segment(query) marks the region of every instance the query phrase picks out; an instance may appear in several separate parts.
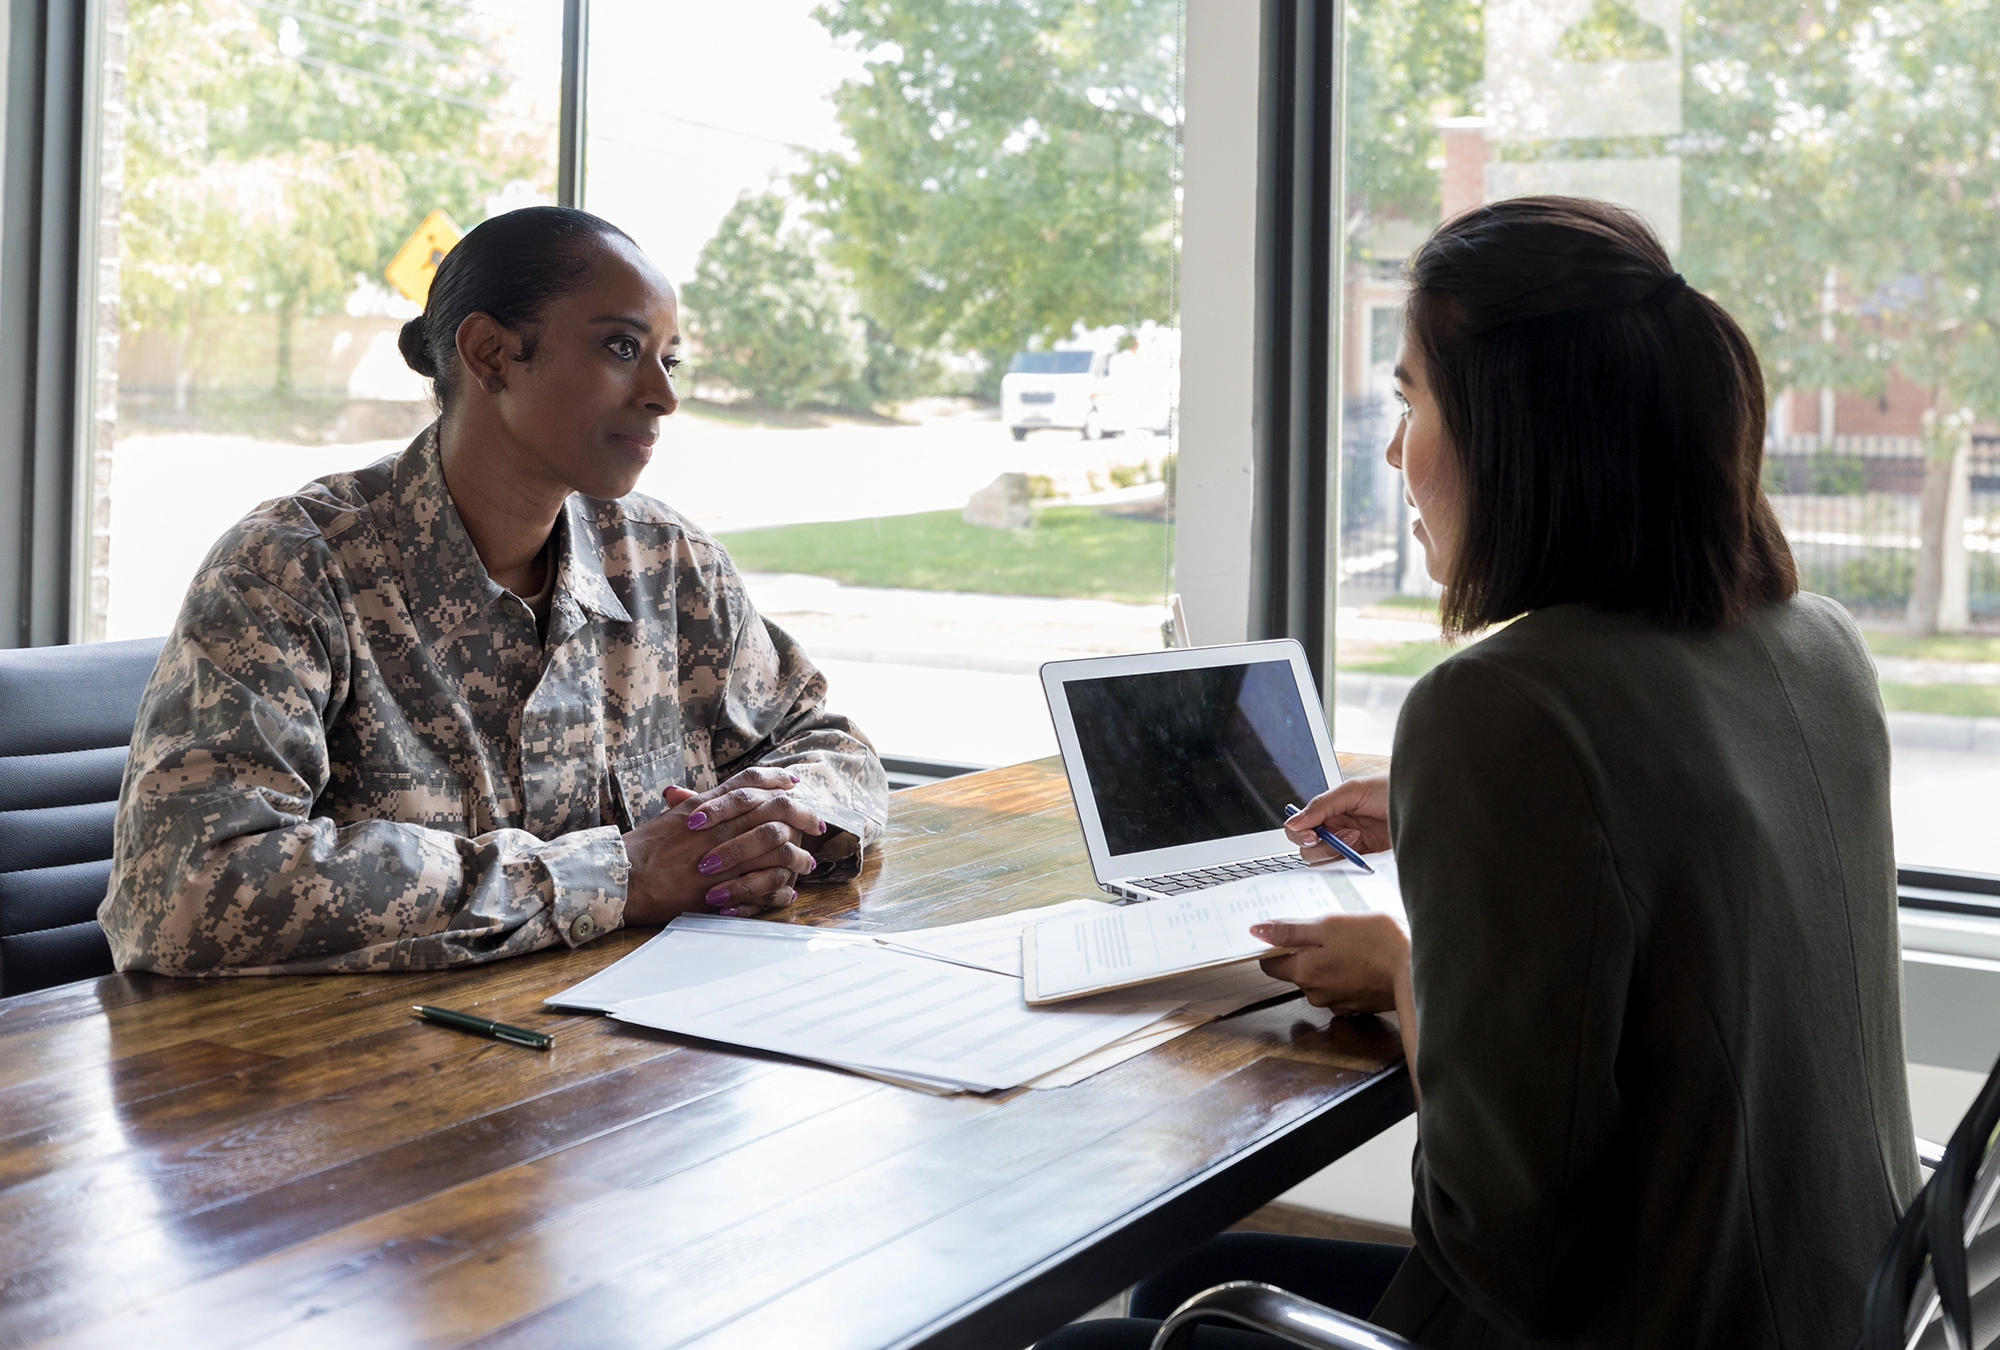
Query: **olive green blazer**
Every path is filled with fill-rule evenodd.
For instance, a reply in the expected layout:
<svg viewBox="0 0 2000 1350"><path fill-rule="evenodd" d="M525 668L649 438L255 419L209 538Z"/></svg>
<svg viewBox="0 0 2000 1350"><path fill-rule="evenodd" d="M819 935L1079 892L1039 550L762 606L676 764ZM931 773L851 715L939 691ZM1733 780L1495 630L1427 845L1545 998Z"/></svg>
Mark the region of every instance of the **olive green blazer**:
<svg viewBox="0 0 2000 1350"><path fill-rule="evenodd" d="M1420 1141L1413 1163L1415 1249L1377 1308L1376 1320L1436 1350L1540 1344L1599 1347L1836 1347L1855 1341L1866 1283L1885 1239L1918 1186L1905 1079L1888 740L1871 660L1851 620L1835 602L1803 594L1716 633L1671 632L1641 618L1572 604L1534 613L1444 662L1413 687L1395 735L1390 820L1410 922L1419 1041Z"/></svg>

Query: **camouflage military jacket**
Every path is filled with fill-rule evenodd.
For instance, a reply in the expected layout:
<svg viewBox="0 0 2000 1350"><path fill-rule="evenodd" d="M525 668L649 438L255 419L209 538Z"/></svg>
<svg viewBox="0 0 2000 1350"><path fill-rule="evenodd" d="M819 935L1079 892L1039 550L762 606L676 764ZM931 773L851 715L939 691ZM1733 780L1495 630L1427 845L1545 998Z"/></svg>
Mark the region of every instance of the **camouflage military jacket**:
<svg viewBox="0 0 2000 1350"><path fill-rule="evenodd" d="M797 792L841 831L824 849L848 873L886 820L886 780L873 748L847 720L824 711L825 679L784 632L757 615L725 551L677 513L641 495L608 502L571 496L556 526L557 577L544 639L528 606L490 580L447 493L435 438L428 431L403 452L357 472L333 475L258 508L219 540L194 581L141 704L118 809L113 876L99 915L119 967L174 973L392 970L486 961L555 944L577 945L622 923L629 865L621 834L663 811L669 784L704 790L751 764L785 766L804 780Z"/></svg>

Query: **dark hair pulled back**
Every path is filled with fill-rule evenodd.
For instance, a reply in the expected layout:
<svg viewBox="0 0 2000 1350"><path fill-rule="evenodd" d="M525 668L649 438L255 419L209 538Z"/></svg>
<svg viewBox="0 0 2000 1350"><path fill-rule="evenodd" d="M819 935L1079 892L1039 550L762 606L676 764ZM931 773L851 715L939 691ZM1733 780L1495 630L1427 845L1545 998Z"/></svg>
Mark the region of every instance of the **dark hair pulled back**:
<svg viewBox="0 0 2000 1350"><path fill-rule="evenodd" d="M460 372L455 339L460 326L471 314L484 313L520 338L514 360L530 360L537 340L536 325L552 301L586 283L593 269L601 242L612 237L631 243L629 235L601 218L573 207L537 206L506 212L477 225L442 259L434 274L423 315L408 321L400 331L398 347L411 369L432 380L442 413L448 417L457 396Z"/></svg>
<svg viewBox="0 0 2000 1350"><path fill-rule="evenodd" d="M1412 259L1407 325L1461 472L1463 521L1441 607L1446 631L1463 634L1542 607L1576 601L1641 612L1670 627L1708 629L1797 592L1796 567L1761 483L1766 407L1761 368L1747 336L1720 304L1684 284L1656 235L1639 216L1607 202L1536 196L1487 204L1446 221Z"/></svg>

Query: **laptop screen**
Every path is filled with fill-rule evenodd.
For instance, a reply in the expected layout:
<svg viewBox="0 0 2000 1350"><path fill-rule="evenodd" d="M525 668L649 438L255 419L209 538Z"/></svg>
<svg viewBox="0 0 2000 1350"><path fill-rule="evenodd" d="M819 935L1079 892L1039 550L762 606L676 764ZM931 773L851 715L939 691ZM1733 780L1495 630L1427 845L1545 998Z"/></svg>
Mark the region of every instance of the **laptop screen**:
<svg viewBox="0 0 2000 1350"><path fill-rule="evenodd" d="M1117 856L1269 831L1282 825L1287 801L1302 805L1328 787L1290 662L1272 661L1069 680L1063 686L1109 854Z"/></svg>

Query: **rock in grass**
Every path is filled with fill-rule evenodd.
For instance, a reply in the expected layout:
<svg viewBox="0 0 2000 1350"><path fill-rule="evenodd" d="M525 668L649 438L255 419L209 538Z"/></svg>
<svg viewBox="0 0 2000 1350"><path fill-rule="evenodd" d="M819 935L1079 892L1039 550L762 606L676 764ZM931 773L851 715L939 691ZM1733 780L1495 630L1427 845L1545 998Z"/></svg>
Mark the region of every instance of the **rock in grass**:
<svg viewBox="0 0 2000 1350"><path fill-rule="evenodd" d="M966 524L980 527L1002 529L1023 529L1033 525L1033 515L1030 503L1029 476L1022 472L1001 473L991 484L973 493L961 515Z"/></svg>

